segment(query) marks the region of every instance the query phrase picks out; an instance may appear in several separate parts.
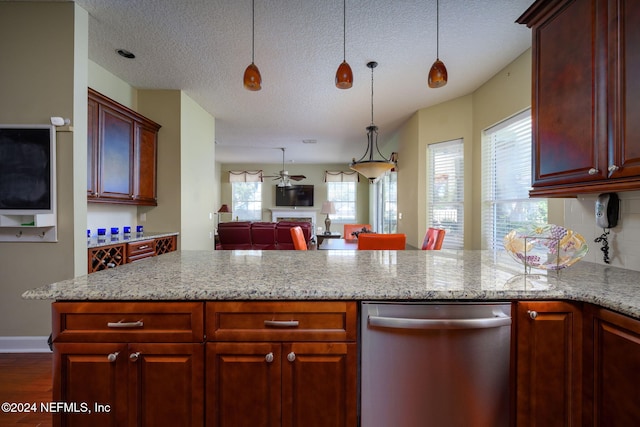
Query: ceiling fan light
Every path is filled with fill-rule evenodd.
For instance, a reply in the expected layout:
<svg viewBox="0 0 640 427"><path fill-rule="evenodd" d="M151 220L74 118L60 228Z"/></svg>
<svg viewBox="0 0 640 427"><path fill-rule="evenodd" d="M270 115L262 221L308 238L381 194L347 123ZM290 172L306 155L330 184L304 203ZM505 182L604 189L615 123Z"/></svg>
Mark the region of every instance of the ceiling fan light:
<svg viewBox="0 0 640 427"><path fill-rule="evenodd" d="M431 88L439 88L445 86L447 82L448 78L448 73L445 64L438 58L433 64L429 72L428 77L428 86Z"/></svg>
<svg viewBox="0 0 640 427"><path fill-rule="evenodd" d="M244 75L244 87L251 91L257 91L261 90L261 75L259 70L257 66L252 62L246 69Z"/></svg>
<svg viewBox="0 0 640 427"><path fill-rule="evenodd" d="M351 68L347 62L343 61L339 66L336 73L335 82L337 88L342 89L348 89L352 87L353 83L353 73Z"/></svg>

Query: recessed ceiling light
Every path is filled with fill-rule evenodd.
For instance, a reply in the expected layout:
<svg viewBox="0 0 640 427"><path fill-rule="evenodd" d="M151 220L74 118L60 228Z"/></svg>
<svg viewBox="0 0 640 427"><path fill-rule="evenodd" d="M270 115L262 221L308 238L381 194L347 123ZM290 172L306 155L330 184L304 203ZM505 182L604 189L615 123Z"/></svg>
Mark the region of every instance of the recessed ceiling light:
<svg viewBox="0 0 640 427"><path fill-rule="evenodd" d="M127 50L123 49L117 49L116 52L121 56L128 59L132 59L135 58L135 55L131 52Z"/></svg>
<svg viewBox="0 0 640 427"><path fill-rule="evenodd" d="M301 141L305 144L316 144L317 142L317 140L315 139L305 139Z"/></svg>

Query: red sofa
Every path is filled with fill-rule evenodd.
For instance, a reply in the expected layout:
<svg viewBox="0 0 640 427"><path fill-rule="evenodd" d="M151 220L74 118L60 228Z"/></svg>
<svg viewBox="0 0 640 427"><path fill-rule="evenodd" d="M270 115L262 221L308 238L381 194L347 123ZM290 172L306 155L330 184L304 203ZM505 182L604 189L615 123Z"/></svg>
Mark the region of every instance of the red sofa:
<svg viewBox="0 0 640 427"><path fill-rule="evenodd" d="M219 242L216 246L216 249L227 250L241 249L242 250L272 250L276 249L281 250L295 249L292 241L290 228L299 225L302 229L308 246L312 236L311 231L312 228L310 222L279 221L281 222L259 222L237 221L233 222L220 223L218 227L218 234Z"/></svg>

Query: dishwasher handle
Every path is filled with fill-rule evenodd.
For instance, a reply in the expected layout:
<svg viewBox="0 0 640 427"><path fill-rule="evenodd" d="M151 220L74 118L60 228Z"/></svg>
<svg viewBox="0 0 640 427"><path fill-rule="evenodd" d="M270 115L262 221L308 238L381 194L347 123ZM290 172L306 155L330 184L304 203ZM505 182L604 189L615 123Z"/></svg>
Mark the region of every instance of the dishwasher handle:
<svg viewBox="0 0 640 427"><path fill-rule="evenodd" d="M397 329L412 329L431 330L454 329L480 329L493 328L511 325L511 317L506 315L489 318L452 319L432 319L410 318L403 318L376 316L368 316L368 322L370 326L375 327Z"/></svg>

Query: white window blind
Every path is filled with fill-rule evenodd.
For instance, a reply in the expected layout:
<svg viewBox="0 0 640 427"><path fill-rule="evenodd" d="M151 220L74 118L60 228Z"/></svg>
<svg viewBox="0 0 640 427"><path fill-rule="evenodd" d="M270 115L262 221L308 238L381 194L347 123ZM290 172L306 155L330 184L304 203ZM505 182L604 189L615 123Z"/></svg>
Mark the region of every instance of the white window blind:
<svg viewBox="0 0 640 427"><path fill-rule="evenodd" d="M463 139L449 141L427 145L427 160L428 170L427 174L428 202L428 211L427 215L428 227L442 228L446 230L443 248L458 249L463 249L464 243L464 162Z"/></svg>
<svg viewBox="0 0 640 427"><path fill-rule="evenodd" d="M327 182L327 194L328 200L333 202L335 207L336 213L331 215L331 219L337 222L354 222L356 219L356 204L357 182Z"/></svg>
<svg viewBox="0 0 640 427"><path fill-rule="evenodd" d="M377 180L374 185L373 218L373 229L381 233L397 233L397 172L393 171L388 171Z"/></svg>
<svg viewBox="0 0 640 427"><path fill-rule="evenodd" d="M484 131L482 139L482 193L483 197L482 210L483 248L501 250L503 246L503 238L510 230L533 224L543 224L547 222L547 199L529 199L528 192L531 187L531 117L530 110L526 110Z"/></svg>
<svg viewBox="0 0 640 427"><path fill-rule="evenodd" d="M232 212L234 216L240 220L251 221L258 221L262 220L262 182L232 182Z"/></svg>

